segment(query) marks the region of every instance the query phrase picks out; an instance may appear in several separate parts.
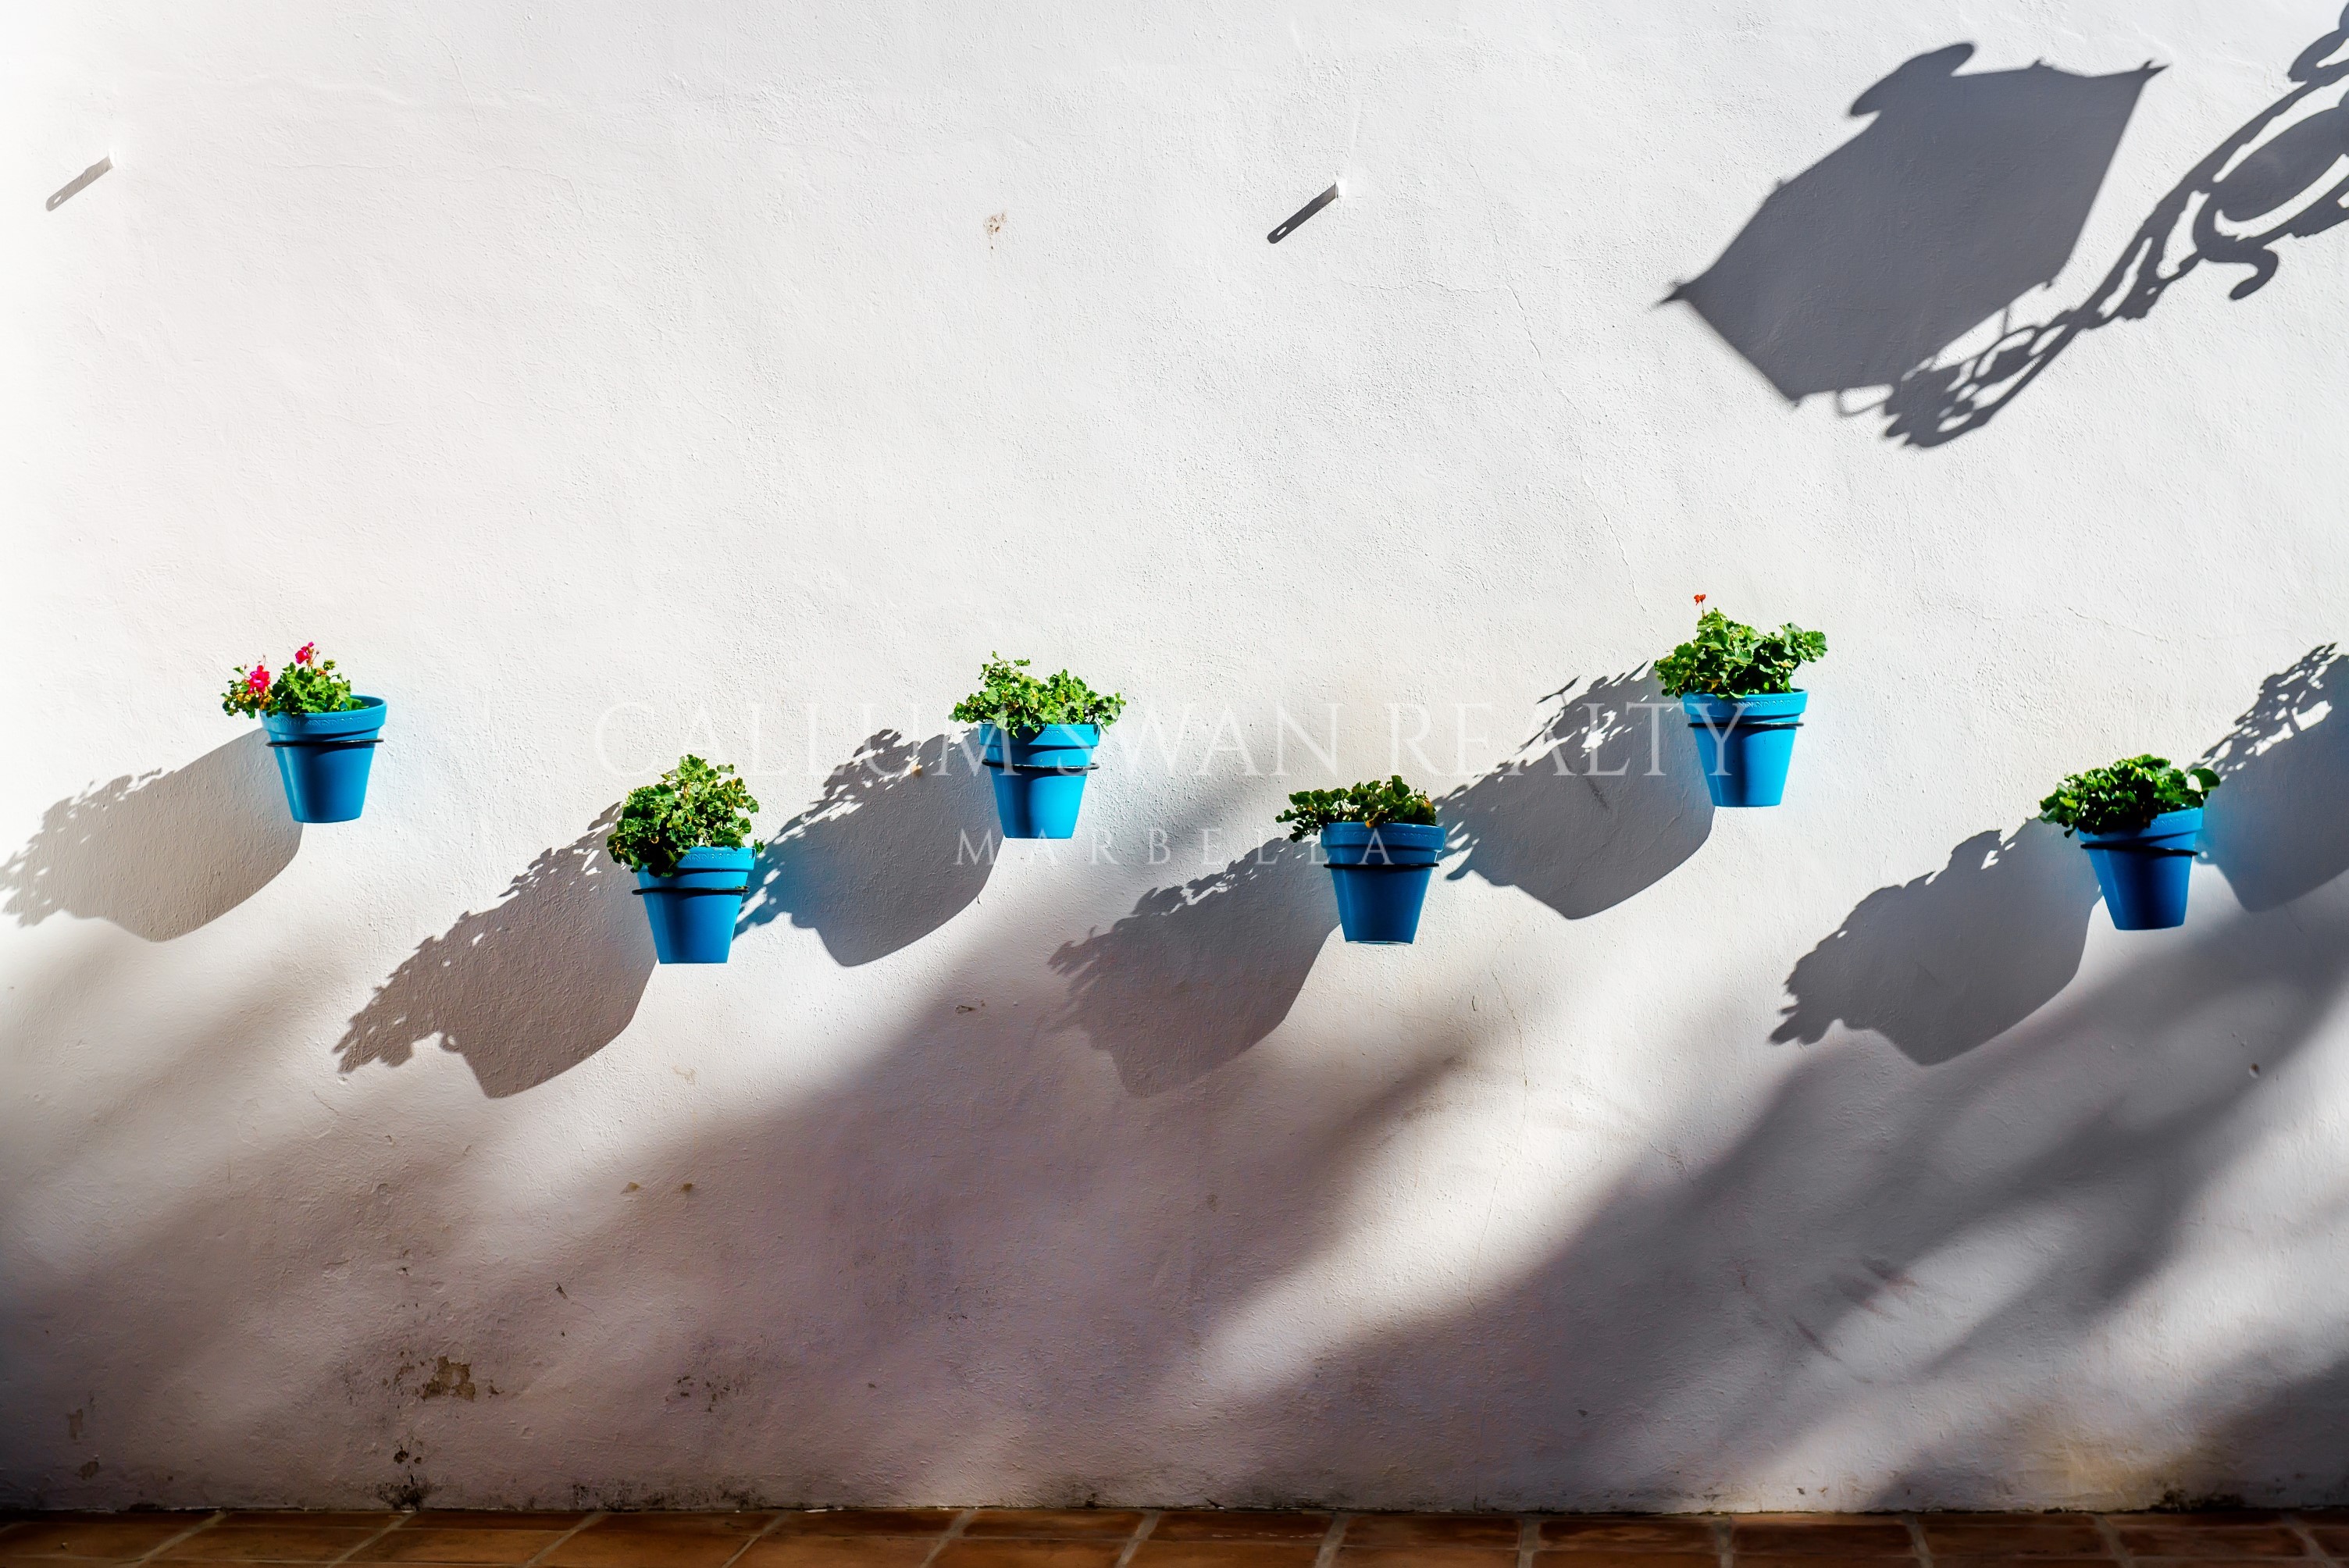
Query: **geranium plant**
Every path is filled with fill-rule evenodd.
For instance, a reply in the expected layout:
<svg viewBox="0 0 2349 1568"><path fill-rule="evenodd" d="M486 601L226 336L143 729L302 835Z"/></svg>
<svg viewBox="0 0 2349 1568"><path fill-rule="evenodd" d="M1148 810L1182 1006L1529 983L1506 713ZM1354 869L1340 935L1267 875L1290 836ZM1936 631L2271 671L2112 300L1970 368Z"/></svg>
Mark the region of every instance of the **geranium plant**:
<svg viewBox="0 0 2349 1568"><path fill-rule="evenodd" d="M2068 837L2077 831L2096 835L2142 831L2162 813L2200 808L2221 781L2215 772L2205 767L2180 769L2160 756L2142 755L2067 777L2040 805L2040 818L2063 829Z"/></svg>
<svg viewBox="0 0 2349 1568"><path fill-rule="evenodd" d="M949 716L959 723L992 725L1012 736L1029 736L1050 725L1112 725L1121 714L1126 700L1117 693L1099 693L1064 669L1044 679L1027 673L1028 659L1005 660L993 654L982 667L980 688L956 704Z"/></svg>
<svg viewBox="0 0 2349 1568"><path fill-rule="evenodd" d="M1374 828L1392 823L1433 825L1438 820L1434 805L1425 793L1411 789L1399 775L1384 782L1358 783L1340 789L1297 791L1289 796L1289 807L1276 817L1276 822L1291 824L1291 841L1305 841L1334 823L1360 823Z"/></svg>
<svg viewBox="0 0 2349 1568"><path fill-rule="evenodd" d="M1665 696L1704 696L1729 698L1792 692L1792 677L1799 665L1823 658L1827 651L1826 635L1787 624L1768 634L1728 618L1717 610L1702 610L1705 594L1694 596L1701 612L1695 635L1656 661L1655 671Z"/></svg>
<svg viewBox="0 0 2349 1568"><path fill-rule="evenodd" d="M257 662L249 668L240 667L223 695L222 704L223 713L247 717L268 715L288 716L347 711L366 706L353 692L350 681L336 673L336 665L332 659L320 660L315 642L304 644L274 677L264 663Z"/></svg>
<svg viewBox="0 0 2349 1568"><path fill-rule="evenodd" d="M606 837L605 846L613 860L627 868L662 877L676 875L684 854L696 848L738 849L750 843L751 815L760 807L730 765L713 765L689 753L656 783L636 788L626 797L615 830Z"/></svg>

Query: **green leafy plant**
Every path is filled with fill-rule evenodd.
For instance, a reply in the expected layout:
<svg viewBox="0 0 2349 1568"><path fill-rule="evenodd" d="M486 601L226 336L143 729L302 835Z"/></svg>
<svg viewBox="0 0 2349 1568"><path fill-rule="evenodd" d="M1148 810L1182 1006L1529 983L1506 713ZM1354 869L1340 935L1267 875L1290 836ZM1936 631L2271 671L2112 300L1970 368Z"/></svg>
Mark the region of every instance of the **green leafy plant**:
<svg viewBox="0 0 2349 1568"><path fill-rule="evenodd" d="M1438 821L1434 805L1425 793L1411 789L1399 775L1384 782L1357 783L1342 789L1298 791L1289 795L1289 808L1277 816L1275 821L1291 824L1290 840L1302 841L1314 836L1333 823L1358 822L1374 828L1392 823L1432 825Z"/></svg>
<svg viewBox="0 0 2349 1568"><path fill-rule="evenodd" d="M1664 696L1704 695L1727 698L1791 692L1793 674L1801 665L1824 658L1828 648L1824 634L1786 624L1766 634L1749 625L1730 620L1718 610L1702 610L1706 595L1694 595L1701 612L1695 636L1656 661L1655 667Z"/></svg>
<svg viewBox="0 0 2349 1568"><path fill-rule="evenodd" d="M2068 777L2040 805L2040 818L2063 829L2068 837L2075 831L2100 834L2142 830L2162 813L2201 807L2222 780L2209 768L2178 769L2164 758L2143 754Z"/></svg>
<svg viewBox="0 0 2349 1568"><path fill-rule="evenodd" d="M750 842L751 815L760 806L730 765L714 766L689 753L656 783L632 789L605 845L614 861L626 867L660 876L676 875L684 853L698 847L734 849Z"/></svg>
<svg viewBox="0 0 2349 1568"><path fill-rule="evenodd" d="M1026 736L1050 725L1110 725L1118 718L1126 702L1119 693L1100 694L1064 669L1043 680L1027 673L1028 659L1006 661L993 654L982 666L980 688L954 706L950 717L958 723L990 724L1014 736Z"/></svg>
<svg viewBox="0 0 2349 1568"><path fill-rule="evenodd" d="M284 716L346 711L366 706L353 692L350 681L336 674L336 661L318 659L316 642L305 644L274 678L262 662L239 669L222 697L223 713L252 717L265 714Z"/></svg>

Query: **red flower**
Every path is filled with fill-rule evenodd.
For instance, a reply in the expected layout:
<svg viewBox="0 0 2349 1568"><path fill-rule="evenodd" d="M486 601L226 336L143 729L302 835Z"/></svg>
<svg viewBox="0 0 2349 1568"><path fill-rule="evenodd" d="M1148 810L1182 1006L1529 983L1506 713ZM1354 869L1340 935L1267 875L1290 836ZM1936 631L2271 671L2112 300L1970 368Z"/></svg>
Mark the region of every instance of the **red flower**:
<svg viewBox="0 0 2349 1568"><path fill-rule="evenodd" d="M294 655L295 662L299 665L307 665L314 662L316 653L315 641L304 645Z"/></svg>
<svg viewBox="0 0 2349 1568"><path fill-rule="evenodd" d="M1706 593L1699 593L1693 596L1695 604L1701 607L1708 597Z"/></svg>
<svg viewBox="0 0 2349 1568"><path fill-rule="evenodd" d="M257 696L266 693L271 684L271 678L265 666L257 664L247 675L244 683L248 692Z"/></svg>

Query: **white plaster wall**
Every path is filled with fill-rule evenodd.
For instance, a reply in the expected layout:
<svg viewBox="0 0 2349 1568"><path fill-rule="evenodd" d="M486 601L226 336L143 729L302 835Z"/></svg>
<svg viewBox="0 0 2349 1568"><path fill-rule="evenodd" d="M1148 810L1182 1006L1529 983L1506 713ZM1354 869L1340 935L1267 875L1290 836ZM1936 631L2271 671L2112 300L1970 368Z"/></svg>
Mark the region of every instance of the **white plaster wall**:
<svg viewBox="0 0 2349 1568"><path fill-rule="evenodd" d="M1629 5L427 4L22 5L0 65L0 479L9 582L0 787L0 1502L55 1505L1104 1501L1779 1508L2349 1499L2346 1156L2349 722L2326 706L2349 537L2340 526L2349 231L2287 240L2264 290L2215 263L2067 349L1989 426L1926 449L1821 397L1792 408L1669 290L1709 266L1769 194L1857 133L1851 100L1912 56L1970 40L1973 71L2157 63L2070 266L2017 320L2080 303L2194 163L2277 98L2335 15L2308 0L1708 0ZM1569 685L1620 709L1702 590L1732 613L1831 633L1785 809L1711 814L1671 734L1661 779L1492 775ZM988 876L951 861L987 811L958 767L823 791L865 735L894 727L899 775L989 648L1070 665L1133 699L1084 809L1115 862L1014 844ZM1277 717L1338 717L1345 778L1390 770L1390 702L1432 709L1427 758L1398 760L1475 830L1410 950L1346 948L1318 870L1246 863L1287 789L1333 780ZM730 966L653 972L637 910L589 853L597 813L686 745L743 763L787 847ZM2192 758L2236 737L2184 931L2113 933L2074 847L2021 824L2061 773L2141 748ZM317 637L392 708L365 820L295 832L254 739L214 704L231 665ZM1275 247L1265 232L1339 175L1345 196ZM1589 753L1568 707L1568 756L1644 758L1636 727ZM114 168L52 210L47 195L105 154Z"/></svg>

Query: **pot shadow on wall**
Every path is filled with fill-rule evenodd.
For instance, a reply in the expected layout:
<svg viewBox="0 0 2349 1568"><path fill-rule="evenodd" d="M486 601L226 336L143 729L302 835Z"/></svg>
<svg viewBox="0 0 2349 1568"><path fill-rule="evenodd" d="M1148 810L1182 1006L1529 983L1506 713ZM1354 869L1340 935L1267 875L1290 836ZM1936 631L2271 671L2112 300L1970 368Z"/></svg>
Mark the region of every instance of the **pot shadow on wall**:
<svg viewBox="0 0 2349 1568"><path fill-rule="evenodd" d="M303 833L292 818L263 732L255 728L177 769L121 777L49 806L36 834L0 868L1 909L28 926L57 913L106 920L150 942L165 942L197 930L254 896L292 861Z"/></svg>
<svg viewBox="0 0 2349 1568"><path fill-rule="evenodd" d="M1920 1066L1942 1063L2003 1034L2057 995L2077 973L2099 890L2085 854L2056 828L2033 819L2010 833L1985 830L1959 844L1940 872L1868 894L1834 932L1798 962L1785 983L1790 1000L1771 1040L1815 1045L1836 1025L1879 1033Z"/></svg>
<svg viewBox="0 0 2349 1568"><path fill-rule="evenodd" d="M991 873L998 830L990 785L971 750L942 734L915 744L893 729L872 735L826 778L819 799L776 831L757 861L738 932L747 932L786 916L794 927L815 930L833 959L845 967L866 964L902 950L947 923L978 896Z"/></svg>
<svg viewBox="0 0 2349 1568"><path fill-rule="evenodd" d="M2334 645L2314 647L2287 670L2266 678L2253 705L2203 759L2224 779L2207 810L2202 845L2205 858L2220 869L2242 906L2258 913L2291 903L2349 870L2349 718L2337 708L2345 673Z"/></svg>
<svg viewBox="0 0 2349 1568"><path fill-rule="evenodd" d="M1678 701L1661 697L1653 676L1637 673L1600 678L1575 696L1572 683L1555 696L1559 707L1511 759L1437 802L1448 831L1447 852L1459 855L1446 881L1475 872L1496 886L1516 886L1566 918L1581 919L1613 907L1660 881L1697 851L1709 836L1713 810Z"/></svg>
<svg viewBox="0 0 2349 1568"><path fill-rule="evenodd" d="M1886 437L1921 448L1941 445L1985 426L2087 331L2148 315L2168 290L2207 261L2250 269L2229 294L2242 301L2279 273L2282 242L2317 237L2349 219L2349 107L2316 101L2349 75L2349 11L2290 65L2291 88L2222 139L2157 201L2112 266L2076 305L2017 323L2010 308L2026 291L2053 281L2070 256L2139 93L2157 68L2090 78L2037 65L2022 71L1956 75L1971 46L1963 44L1914 59L1860 98L1852 112L1878 117L1861 135L1775 191L1711 270L1668 297L1690 304L1790 402L1820 392L1881 392ZM1996 329L1970 341L1995 315Z"/></svg>
<svg viewBox="0 0 2349 1568"><path fill-rule="evenodd" d="M466 1058L486 1097L512 1096L561 1075L611 1043L631 1022L657 963L647 923L632 892L633 878L606 856L602 844L617 817L615 806L577 841L540 852L489 910L465 913L445 934L427 939L378 988L350 1022L335 1047L344 1074L375 1061L396 1067L409 1061L416 1046L433 1039Z"/></svg>
<svg viewBox="0 0 2349 1568"><path fill-rule="evenodd" d="M1927 1076L1866 1041L1833 1042L1758 1085L1725 1130L1714 1081L1638 1130L1656 1153L1589 1191L1563 1183L1511 1200L1558 1217L1551 1240L1408 1299L1330 1288L1333 1251L1364 1259L1377 1196L1394 1197L1401 1147L1468 1114L1508 1115L1523 1044L1489 1012L1397 1029L1390 1049L1307 1053L1269 1074L1248 1061L1148 1101L1114 1095L1011 1007L960 1014L952 1004L1026 960L976 954L832 1076L779 1104L700 1115L619 1170L583 1171L524 1261L485 1270L503 1243L445 1158L356 1138L346 1204L315 1201L316 1137L239 1152L240 1189L172 1191L121 1246L0 1284L0 1345L27 1344L71 1321L121 1368L109 1418L221 1454L254 1440L378 1443L380 1470L351 1470L351 1490L429 1487L440 1506L528 1506L551 1483L574 1506L936 1502L946 1497L1069 1506L1092 1499L1363 1507L1660 1508L1788 1475L1786 1455L1878 1421L1883 1489L1836 1507L1995 1501L2003 1477L1977 1471L1986 1442L2021 1465L2078 1438L2078 1387L2048 1392L2048 1367L2102 1367L2191 1242L2207 1267L2214 1192L2295 1099L2291 1075L2349 981L2349 891L2336 884L2282 913L2223 917L2145 944L2115 975ZM377 1383L415 1357L417 1322L350 1312L342 1273L305 1265L362 1252L388 1294L413 1290L392 1269L418 1245L450 1271L432 1322L471 1325L448 1349L510 1395L555 1400L569 1429L610 1434L533 1473L497 1460L511 1429L492 1409L416 1407ZM2343 1388L2280 1373L2225 1391L2291 1431L2340 1429ZM286 1388L349 1387L354 1400L214 1401L189 1418L184 1381L266 1356ZM342 1315L351 1333L264 1347L249 1332L261 1311ZM2180 1487L2244 1490L2195 1429L2177 1433ZM52 1345L23 1387L78 1399L88 1373L75 1345ZM0 1432L0 1475L38 1475L61 1439ZM395 1468L389 1439L429 1419L430 1457ZM2154 1464L2126 1480L2147 1501L2173 1481ZM123 1290L125 1263L177 1288ZM305 1265L220 1270L223 1253ZM1701 1026L1678 1049L1730 1052ZM2253 1352L2256 1325L2211 1327Z"/></svg>
<svg viewBox="0 0 2349 1568"><path fill-rule="evenodd" d="M1328 872L1316 861L1313 847L1282 838L1268 841L1212 874L1143 893L1129 914L1106 930L1059 947L1049 961L1052 970L1070 978L1070 995L1053 1021L1078 1028L1115 1060L1122 1084L1132 1095L1151 1096L1187 1085L1221 1067L1269 1035L1286 1018L1338 918Z"/></svg>
<svg viewBox="0 0 2349 1568"><path fill-rule="evenodd" d="M1938 1065L1999 1037L2055 997L2076 976L2098 892L2093 871L2077 842L2034 818L2007 835L1987 830L1959 844L1940 872L1869 894L1832 934L1798 962L1785 984L1790 999L1772 1040L1816 1045L1837 1025L1877 1032L1921 1066ZM2337 804L2349 795L2349 722L2334 721L2331 704L2341 659L2329 644L2264 680L2258 699L2206 758L2226 780L2209 810L2202 846L2245 908L2259 913L2299 898L2349 870L2349 823Z"/></svg>

